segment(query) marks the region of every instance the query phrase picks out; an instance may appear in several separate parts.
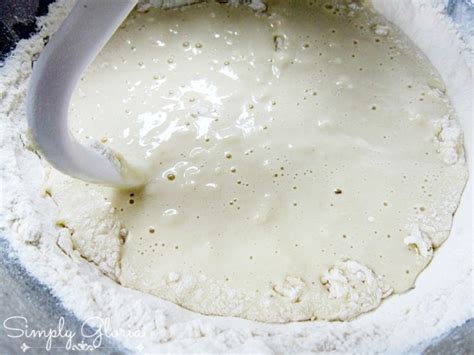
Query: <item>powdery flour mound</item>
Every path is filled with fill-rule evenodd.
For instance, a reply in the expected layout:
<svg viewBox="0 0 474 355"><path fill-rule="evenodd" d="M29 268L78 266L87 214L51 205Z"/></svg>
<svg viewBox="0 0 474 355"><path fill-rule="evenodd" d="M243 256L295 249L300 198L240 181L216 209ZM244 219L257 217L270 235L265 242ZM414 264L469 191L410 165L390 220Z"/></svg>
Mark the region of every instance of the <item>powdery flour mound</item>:
<svg viewBox="0 0 474 355"><path fill-rule="evenodd" d="M41 31L27 41L22 41L0 71L2 131L0 160L2 185L2 229L24 265L35 276L49 287L81 319L96 317L109 318L112 330L117 331L118 339L131 348L139 347L151 351L288 351L323 350L352 351L363 350L370 338L370 351L402 350L440 334L451 326L459 324L471 316L470 293L469 279L471 274L470 233L459 221L466 215L470 185L455 220L452 234L440 250L434 251L448 235L449 223L444 221L439 235L424 229L421 222L412 223L406 236L402 239L403 247L425 262L421 264L420 269L436 254L428 269L418 278L415 289L405 294L391 296L374 312L363 315L350 322L329 322L318 321L277 325L258 323L235 318L224 318L199 315L152 296L120 286L109 278L123 278L118 262L123 240L130 233L108 216L93 215L93 223L80 225L85 235L94 236L88 242L73 234L77 231L62 220L58 210L65 196L43 187L48 179L68 180L55 172L50 172L47 163L38 156L28 138L24 108L25 94L32 61L42 49L45 38L55 31L72 6L72 2L60 1L51 7L49 15L40 20ZM375 7L404 30L427 55L440 72L447 85L447 92L463 124L469 116L470 71L456 50L444 59L433 60L436 48L426 48L433 35L445 39L439 45L450 43L455 49L462 46L448 21L435 6L419 6L403 0L398 5L375 2ZM348 318L377 306L388 290L370 268L354 260L344 259L326 266L327 272L318 280L329 297L355 297L345 284L352 284L359 293L369 296L371 303L355 304L355 309L340 309L338 315L326 318ZM433 123L435 137L438 137L436 149L448 165L464 161L459 143L460 132L455 122L444 115ZM288 276L275 283L272 290L291 306L305 295L300 278ZM436 18L438 33L419 34L415 24L405 23L403 14L415 14L419 26ZM383 37L393 25L386 23L373 30ZM178 283L182 275L167 273L169 283ZM456 76L448 79L449 68L455 68ZM140 337L129 336L134 331L140 331ZM455 197L450 207L453 211L457 202ZM95 264L86 262L82 256L87 252L85 256ZM469 148L471 134L467 134L466 139ZM432 95L444 95L441 89Z"/></svg>

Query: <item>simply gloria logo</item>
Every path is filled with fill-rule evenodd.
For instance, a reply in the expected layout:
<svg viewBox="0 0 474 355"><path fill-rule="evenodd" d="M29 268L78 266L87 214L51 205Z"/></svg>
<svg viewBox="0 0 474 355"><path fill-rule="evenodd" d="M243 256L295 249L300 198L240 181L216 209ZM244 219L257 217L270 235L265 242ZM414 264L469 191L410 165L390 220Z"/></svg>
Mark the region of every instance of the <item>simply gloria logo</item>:
<svg viewBox="0 0 474 355"><path fill-rule="evenodd" d="M64 317L60 317L57 324L53 327L32 327L27 318L23 316L13 316L6 318L3 322L3 327L6 332L6 337L14 339L21 339L23 342L20 347L21 351L25 352L31 349L40 349L48 351L61 349L81 352L82 351L91 352L99 348L103 348L112 349L103 345L104 338L115 338L119 337L136 338L144 338L145 334L141 331L120 330L112 330L110 326L110 320L97 317L91 317L86 320L75 330L66 328ZM92 323L94 327L90 326Z"/></svg>

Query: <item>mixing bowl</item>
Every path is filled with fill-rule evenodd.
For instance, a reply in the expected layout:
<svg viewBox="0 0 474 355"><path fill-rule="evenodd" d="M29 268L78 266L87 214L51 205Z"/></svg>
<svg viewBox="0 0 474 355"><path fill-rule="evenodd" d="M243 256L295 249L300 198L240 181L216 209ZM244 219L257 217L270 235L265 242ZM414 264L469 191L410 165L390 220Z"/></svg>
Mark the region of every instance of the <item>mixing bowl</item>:
<svg viewBox="0 0 474 355"><path fill-rule="evenodd" d="M52 328L57 327L58 321L63 316L66 329L79 329L83 324L71 312L62 307L60 303L45 286L29 275L16 259L7 242L0 237L0 299L2 306L0 310L0 318L2 322L13 315L20 314L28 315L28 320L31 327L38 328ZM0 5L0 67L3 59L14 47L18 41L31 35L35 30L35 17L46 14L48 5L53 0L1 0ZM434 339L428 344L419 344L413 351L427 354L470 353L474 352L474 320L471 319L463 325L450 331L439 339ZM474 20L474 3L470 0L452 0L441 2L446 6L446 10L460 26L461 31L467 36L472 35ZM5 354L18 353L22 346L22 338L9 338L5 336L4 329L0 326L0 353ZM101 348L101 354L119 354L128 353L127 349L109 339L104 339ZM58 350L56 353L66 353L63 350ZM34 345L36 341L32 340L29 345ZM466 147L469 155L471 147ZM53 349L50 353L55 353Z"/></svg>

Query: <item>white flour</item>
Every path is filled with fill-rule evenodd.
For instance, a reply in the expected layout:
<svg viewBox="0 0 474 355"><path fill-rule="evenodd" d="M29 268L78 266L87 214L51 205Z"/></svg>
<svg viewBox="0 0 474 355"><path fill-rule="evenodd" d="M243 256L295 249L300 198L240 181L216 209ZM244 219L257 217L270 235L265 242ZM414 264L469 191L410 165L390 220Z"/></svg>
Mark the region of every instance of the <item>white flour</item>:
<svg viewBox="0 0 474 355"><path fill-rule="evenodd" d="M81 319L97 317L110 319L111 330L117 332L119 341L129 348L168 352L221 352L225 351L246 352L350 351L354 352L366 350L398 352L429 340L472 317L472 266L471 183L469 182L454 223L451 237L439 250L428 269L419 277L415 289L403 295L392 296L374 312L366 314L353 321L340 323L312 322L271 325L236 319L204 316L187 311L175 305L144 294L121 287L79 257L67 257L61 249L70 249L68 244L57 245L57 230L53 224L51 201L38 195L43 178L45 162L39 159L28 143L24 102L32 60L42 49L45 37L54 33L74 2L62 0L50 8L47 18L40 19L41 31L29 40L22 41L0 71L0 172L1 186L0 227L17 253L20 260L31 273L47 286ZM415 1L405 0L394 2L374 0L375 7L405 31L420 48L427 54L446 82L449 94L464 126L467 155L471 154L471 87L472 75L459 49L463 47L451 23L430 1ZM143 336L134 337L125 333L139 330Z"/></svg>

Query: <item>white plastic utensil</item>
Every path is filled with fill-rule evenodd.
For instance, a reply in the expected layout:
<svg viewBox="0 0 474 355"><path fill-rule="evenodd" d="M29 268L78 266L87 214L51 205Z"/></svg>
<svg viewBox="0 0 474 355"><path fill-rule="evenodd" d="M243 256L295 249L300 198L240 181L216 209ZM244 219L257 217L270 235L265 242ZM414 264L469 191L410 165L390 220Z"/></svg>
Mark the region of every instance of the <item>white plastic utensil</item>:
<svg viewBox="0 0 474 355"><path fill-rule="evenodd" d="M72 93L83 71L96 56L136 4L138 0L79 0L58 31L54 34L34 65L27 97L27 110L28 122L33 138L44 157L57 169L68 175L87 181L122 188L136 187L146 183L146 177L128 164L119 154L96 141L88 147L79 143L68 129L68 108Z"/></svg>

